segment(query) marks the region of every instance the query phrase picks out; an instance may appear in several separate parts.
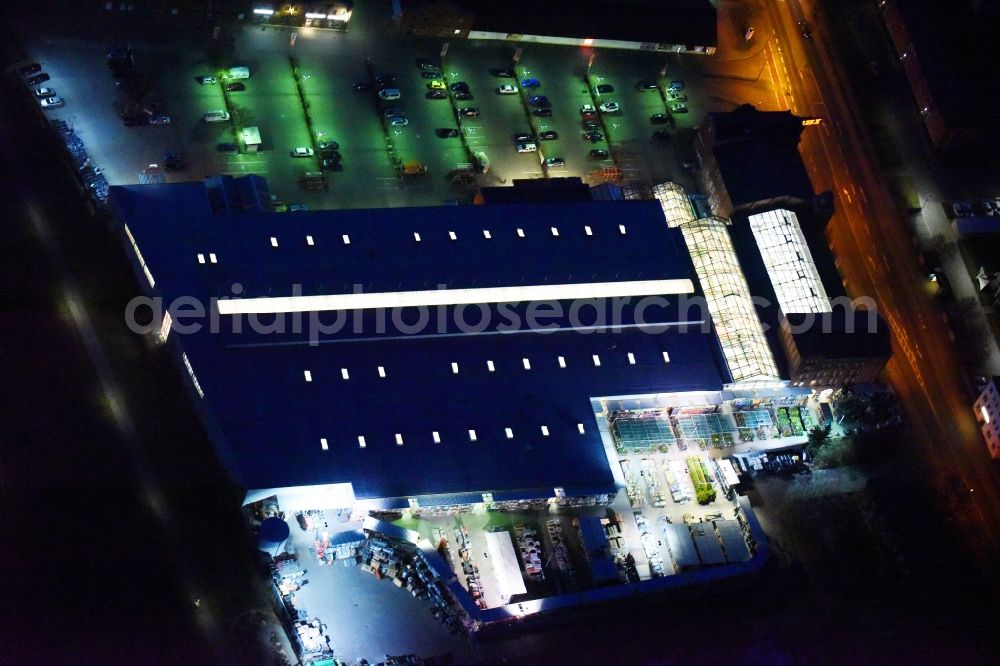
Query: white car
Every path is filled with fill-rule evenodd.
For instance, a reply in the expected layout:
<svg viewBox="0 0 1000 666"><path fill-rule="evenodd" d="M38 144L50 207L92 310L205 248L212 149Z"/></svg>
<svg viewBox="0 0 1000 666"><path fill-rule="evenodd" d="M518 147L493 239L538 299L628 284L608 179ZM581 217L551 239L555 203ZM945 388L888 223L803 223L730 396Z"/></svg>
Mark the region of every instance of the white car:
<svg viewBox="0 0 1000 666"><path fill-rule="evenodd" d="M602 103L599 108L600 111L604 113L615 113L620 112L621 108L617 102L609 102L607 103Z"/></svg>
<svg viewBox="0 0 1000 666"><path fill-rule="evenodd" d="M64 101L61 97L55 96L45 98L41 99L40 104L43 109L60 107L64 105Z"/></svg>
<svg viewBox="0 0 1000 666"><path fill-rule="evenodd" d="M170 124L171 120L170 116L162 115L155 115L150 117L149 124L154 125L159 125Z"/></svg>
<svg viewBox="0 0 1000 666"><path fill-rule="evenodd" d="M35 94L36 98L41 99L48 98L56 96L56 92L53 88L41 87L36 89Z"/></svg>
<svg viewBox="0 0 1000 666"><path fill-rule="evenodd" d="M392 126L403 126L408 125L408 120L406 116L400 115L395 115L390 117L389 118L389 124Z"/></svg>
<svg viewBox="0 0 1000 666"><path fill-rule="evenodd" d="M502 95L513 95L518 93L517 89L512 85L508 84L504 84L496 87L496 93Z"/></svg>
<svg viewBox="0 0 1000 666"><path fill-rule="evenodd" d="M302 158L311 157L314 155L314 151L312 148L304 147L298 147L293 149L290 153L291 157Z"/></svg>
<svg viewBox="0 0 1000 666"><path fill-rule="evenodd" d="M687 95L682 92L674 91L669 91L667 95L669 100L679 102L684 102L688 101Z"/></svg>
<svg viewBox="0 0 1000 666"><path fill-rule="evenodd" d="M518 153L533 153L537 151L537 144L530 142L526 142L522 143L517 143L516 148Z"/></svg>
<svg viewBox="0 0 1000 666"><path fill-rule="evenodd" d="M595 107L590 104L586 104L581 107L580 112L581 114L586 113L591 113L596 111Z"/></svg>
<svg viewBox="0 0 1000 666"><path fill-rule="evenodd" d="M214 110L205 113L203 117L205 122L221 122L228 121L231 116L226 110Z"/></svg>
<svg viewBox="0 0 1000 666"><path fill-rule="evenodd" d="M397 88L386 88L378 92L378 96L383 100L391 101L400 99L401 95L401 91Z"/></svg>
<svg viewBox="0 0 1000 666"><path fill-rule="evenodd" d="M217 83L218 79L214 76L202 76L197 78L199 78L199 82L203 85L211 85Z"/></svg>

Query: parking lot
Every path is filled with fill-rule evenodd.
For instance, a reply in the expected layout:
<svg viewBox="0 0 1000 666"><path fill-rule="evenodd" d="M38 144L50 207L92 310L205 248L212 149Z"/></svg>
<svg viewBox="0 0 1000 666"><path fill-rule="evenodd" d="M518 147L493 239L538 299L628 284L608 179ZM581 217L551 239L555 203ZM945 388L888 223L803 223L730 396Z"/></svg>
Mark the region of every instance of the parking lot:
<svg viewBox="0 0 1000 666"><path fill-rule="evenodd" d="M348 32L237 25L231 29L231 50L214 54L209 26L162 25L152 31L134 16L114 25L93 24L86 31L64 26L64 36L31 41L32 57L43 63L66 106L45 112L72 125L112 184L136 183L149 164L162 164L167 153L180 152L187 167L166 172L166 181L197 180L213 174L265 175L278 202L305 204L314 209L427 205L469 201L477 185L510 184L514 179L577 176L592 184L620 176L624 182L673 180L691 186L676 150L680 133L695 126L712 102L700 93L697 81L685 80L686 113L668 112L663 86L685 78L683 61L676 55L549 46L470 41L450 42L443 58L440 40L396 37L386 45L390 9L379 5L356 10ZM117 87L104 59L109 45L128 44L133 51L140 92L130 96ZM336 161L326 173L326 189L304 189L303 174L321 169L320 142L336 144ZM204 86L198 78L224 71L228 67L250 68L241 90L225 91L226 78ZM219 144L233 144L244 126L260 129L260 152L218 150ZM353 85L388 77L401 94L397 100L379 100L376 89L359 91ZM119 115L129 109L138 114L170 116L169 124L126 127ZM621 109L587 116L593 124L585 128L581 108L615 101ZM208 124L202 117L211 110L228 110L232 118ZM515 136L524 134L535 151L518 152ZM418 59L440 67L440 79L417 66ZM441 100L428 97L435 80L446 86ZM465 83L471 98L458 99L452 85ZM311 148L316 154L297 158L289 154L295 147ZM477 108L478 116L458 116L458 108ZM515 85L516 94L497 94L500 85ZM662 88L641 90L640 81L654 82ZM516 77L497 76L497 69L509 69ZM406 117L392 123L385 111ZM656 125L649 118L657 114L668 119ZM457 130L460 136L442 136L441 130ZM482 167L471 180L472 165ZM175 48L182 38L188 48Z"/></svg>

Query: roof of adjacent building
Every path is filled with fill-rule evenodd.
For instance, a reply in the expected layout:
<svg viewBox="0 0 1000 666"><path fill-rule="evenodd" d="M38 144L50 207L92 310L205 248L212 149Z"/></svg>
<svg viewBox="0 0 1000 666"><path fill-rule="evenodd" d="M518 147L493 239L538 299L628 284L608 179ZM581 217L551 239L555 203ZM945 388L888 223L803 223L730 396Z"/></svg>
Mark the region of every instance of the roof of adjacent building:
<svg viewBox="0 0 1000 666"><path fill-rule="evenodd" d="M469 308L492 319L476 332L461 332L452 324L407 335L415 309L402 309L404 323L388 317L381 333L369 311L359 332L350 324L315 336L314 345L287 317L285 331L254 332L247 317L241 317L242 333L234 332L235 318L222 315L219 334L203 331L170 337L185 353L203 393L209 428L250 489L352 482L356 497L369 498L492 491L496 499L550 495L559 486L569 495L614 491L614 483L591 401L591 397L720 389L723 381L718 343L711 329L682 332L674 327L656 335L638 325L635 299L622 309L623 328L615 333L586 311L580 313L592 334L571 328L566 314L552 318L554 332L529 331L523 326L502 326L503 307L494 303ZM292 295L297 283L302 294L351 294L361 284L366 293L510 286L688 279L694 274L680 234L667 228L656 202L586 202L558 204L517 204L289 213L212 214L201 182L169 185L112 188L112 200L166 301L188 294L200 299L233 295L236 282L244 299ZM645 313L651 323L693 320L672 303ZM197 254L215 253L217 263L198 263ZM506 311L524 318L526 304ZM302 313L304 330L316 313ZM262 315L261 322L274 324L274 315Z"/></svg>
<svg viewBox="0 0 1000 666"><path fill-rule="evenodd" d="M734 207L739 208L781 198L808 200L814 198L814 190L797 148L802 130L801 120L788 112L761 112L748 105L744 105L731 112L710 114L710 126L713 137L713 151L723 180Z"/></svg>
<svg viewBox="0 0 1000 666"><path fill-rule="evenodd" d="M713 46L717 45L716 11L709 0L547 0L543 2L531 2L527 0L508 0L501 2L486 0L451 0L449 4L474 14L473 29L478 31L584 39L588 38L661 44L676 44L696 46ZM403 0L404 11L413 5L434 4L416 0Z"/></svg>
<svg viewBox="0 0 1000 666"><path fill-rule="evenodd" d="M801 332L793 333L796 348L803 359L815 358L836 359L871 358L888 358L891 354L891 334L887 323L874 312L862 310L846 311L841 307L835 307L832 313L816 315L794 313L785 315L785 320Z"/></svg>

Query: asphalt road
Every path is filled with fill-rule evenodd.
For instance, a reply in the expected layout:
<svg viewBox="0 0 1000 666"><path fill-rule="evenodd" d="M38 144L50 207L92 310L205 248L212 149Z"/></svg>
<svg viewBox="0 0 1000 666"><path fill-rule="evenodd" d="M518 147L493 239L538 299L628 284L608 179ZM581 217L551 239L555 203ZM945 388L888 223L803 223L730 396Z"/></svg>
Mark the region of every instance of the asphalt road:
<svg viewBox="0 0 1000 666"><path fill-rule="evenodd" d="M872 295L893 332L894 356L885 370L886 377L900 397L914 437L915 451L931 469L945 495L956 502L955 520L963 527L971 545L984 556L996 552L1000 533L1000 502L995 473L971 413L972 396L937 306L921 287L923 282L905 219L874 166L868 138L851 113L848 78L828 52L824 41L826 28L811 7L802 8L797 1L779 2L765 2L771 25L762 37L768 39L769 68L777 90L787 91L786 98L798 115L823 115L824 123L803 134L802 151L817 187L828 187L835 193L837 210L830 227L830 238L851 295ZM804 41L796 24L806 16L816 37Z"/></svg>

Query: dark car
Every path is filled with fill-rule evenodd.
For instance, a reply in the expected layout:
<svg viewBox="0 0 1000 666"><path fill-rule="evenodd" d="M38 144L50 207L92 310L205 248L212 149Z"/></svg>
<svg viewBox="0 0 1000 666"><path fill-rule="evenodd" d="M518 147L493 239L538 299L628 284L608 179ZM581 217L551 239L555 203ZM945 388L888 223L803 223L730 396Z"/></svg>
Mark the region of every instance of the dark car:
<svg viewBox="0 0 1000 666"><path fill-rule="evenodd" d="M235 143L219 143L216 147L217 151L227 153L236 152L238 148Z"/></svg>
<svg viewBox="0 0 1000 666"><path fill-rule="evenodd" d="M241 82L236 82L234 83L230 83L226 85L226 92L238 92L246 90L246 86Z"/></svg>
<svg viewBox="0 0 1000 666"><path fill-rule="evenodd" d="M168 170L182 170L186 168L186 163L180 154L176 152L169 152L164 154L164 168Z"/></svg>
<svg viewBox="0 0 1000 666"><path fill-rule="evenodd" d="M533 141L533 136L529 133L519 133L513 135L513 141L518 143L529 142Z"/></svg>
<svg viewBox="0 0 1000 666"><path fill-rule="evenodd" d="M528 78L521 81L521 86L524 88L537 88L541 86L540 81L536 78Z"/></svg>
<svg viewBox="0 0 1000 666"><path fill-rule="evenodd" d="M454 138L459 136L459 133L457 129L449 128L439 128L435 130L435 135L440 138Z"/></svg>
<svg viewBox="0 0 1000 666"><path fill-rule="evenodd" d="M352 85L354 91L361 92L369 92L374 88L371 84L363 82L357 82Z"/></svg>
<svg viewBox="0 0 1000 666"><path fill-rule="evenodd" d="M565 167L566 163L564 159L559 157L552 158L547 158L545 161L546 166L551 167L549 168Z"/></svg>
<svg viewBox="0 0 1000 666"><path fill-rule="evenodd" d="M537 95L535 96L529 97L528 101L529 105L539 108L549 108L551 104L547 97L543 95Z"/></svg>
<svg viewBox="0 0 1000 666"><path fill-rule="evenodd" d="M649 119L652 124L667 124L669 121L669 116L661 113L652 115Z"/></svg>
<svg viewBox="0 0 1000 666"><path fill-rule="evenodd" d="M425 79L443 79L443 74L439 71L421 71L421 77Z"/></svg>
<svg viewBox="0 0 1000 666"><path fill-rule="evenodd" d="M321 150L335 150L339 149L339 145L336 141L328 140L322 140L317 143L317 147Z"/></svg>
<svg viewBox="0 0 1000 666"><path fill-rule="evenodd" d="M466 91L459 91L454 93L455 99L463 101L474 99L470 92Z"/></svg>
<svg viewBox="0 0 1000 666"><path fill-rule="evenodd" d="M602 94L606 94L613 93L615 89L612 85L607 84L598 85L595 89L597 93Z"/></svg>
<svg viewBox="0 0 1000 666"><path fill-rule="evenodd" d="M50 80L50 76L46 73L40 73L25 79L25 83L30 86L36 86L40 84Z"/></svg>
<svg viewBox="0 0 1000 666"><path fill-rule="evenodd" d="M600 129L600 123L594 120L585 120L581 122L581 124L584 130L588 132L595 131Z"/></svg>
<svg viewBox="0 0 1000 666"><path fill-rule="evenodd" d="M512 70L503 68L490 68L489 73L493 76L501 78L514 78L515 74Z"/></svg>
<svg viewBox="0 0 1000 666"><path fill-rule="evenodd" d="M17 71L20 76L25 77L33 75L39 73L43 67L38 63L32 63L27 65L17 68Z"/></svg>
<svg viewBox="0 0 1000 666"><path fill-rule="evenodd" d="M425 97L428 99L437 100L441 100L449 98L447 94L444 90L430 90L426 92Z"/></svg>
<svg viewBox="0 0 1000 666"><path fill-rule="evenodd" d="M639 82L635 85L636 89L642 92L653 91L657 90L658 86L654 81L644 80Z"/></svg>
<svg viewBox="0 0 1000 666"><path fill-rule="evenodd" d="M418 68L422 70L438 70L439 67L429 60L425 58L416 58L415 63Z"/></svg>
<svg viewBox="0 0 1000 666"><path fill-rule="evenodd" d="M475 107L464 107L457 110L458 116L467 117L478 117L480 114L479 109Z"/></svg>
<svg viewBox="0 0 1000 666"><path fill-rule="evenodd" d="M654 131L652 137L657 140L669 142L672 139L668 131L663 129L659 129Z"/></svg>
<svg viewBox="0 0 1000 666"><path fill-rule="evenodd" d="M393 87L397 82L397 77L392 74L384 74L375 78L374 82L376 86L380 89L388 87Z"/></svg>
<svg viewBox="0 0 1000 666"><path fill-rule="evenodd" d="M549 108L537 108L532 111L532 114L538 117L552 117L552 110Z"/></svg>
<svg viewBox="0 0 1000 666"><path fill-rule="evenodd" d="M598 131L592 131L584 134L584 138L592 143L596 143L600 141L604 140L604 134Z"/></svg>
<svg viewBox="0 0 1000 666"><path fill-rule="evenodd" d="M810 27L806 21L799 21L798 25L800 32L805 39L810 40L812 39L812 35Z"/></svg>
<svg viewBox="0 0 1000 666"><path fill-rule="evenodd" d="M320 149L320 157L323 159L332 159L339 160L341 159L341 155L338 150L332 148Z"/></svg>
<svg viewBox="0 0 1000 666"><path fill-rule="evenodd" d="M321 159L320 164L322 170L338 170L341 166L341 162L339 158L337 159L327 158L325 159Z"/></svg>
<svg viewBox="0 0 1000 666"><path fill-rule="evenodd" d="M605 160L609 158L609 154L608 151L601 149L594 149L589 152L590 158L597 160Z"/></svg>
<svg viewBox="0 0 1000 666"><path fill-rule="evenodd" d="M540 140L554 140L559 138L558 132L554 131L544 131L538 134Z"/></svg>
<svg viewBox="0 0 1000 666"><path fill-rule="evenodd" d="M449 85L450 90L457 92L461 91L465 92L469 92L470 89L468 83L462 81L458 81Z"/></svg>

